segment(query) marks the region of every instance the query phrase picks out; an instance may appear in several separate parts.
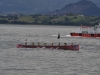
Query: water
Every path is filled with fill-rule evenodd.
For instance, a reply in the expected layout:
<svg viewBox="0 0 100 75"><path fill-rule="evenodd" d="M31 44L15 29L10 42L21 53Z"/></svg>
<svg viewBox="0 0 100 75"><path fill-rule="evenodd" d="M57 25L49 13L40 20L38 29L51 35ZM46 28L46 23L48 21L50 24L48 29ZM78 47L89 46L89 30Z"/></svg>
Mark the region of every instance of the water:
<svg viewBox="0 0 100 75"><path fill-rule="evenodd" d="M73 30L78 30L79 27L75 27L59 26L35 26L27 25L29 26L17 25L0 25L0 75L100 75L100 39L78 38L69 38L71 37L58 39L57 38L50 35L56 35L60 32L61 36L69 35L69 33ZM58 50L52 49L54 50L46 49L17 49L16 46L18 43L22 43L26 40L24 39L28 39L29 43L31 41L38 42L36 41L43 42L60 42L75 43L80 44L80 50L78 51L72 51Z"/></svg>

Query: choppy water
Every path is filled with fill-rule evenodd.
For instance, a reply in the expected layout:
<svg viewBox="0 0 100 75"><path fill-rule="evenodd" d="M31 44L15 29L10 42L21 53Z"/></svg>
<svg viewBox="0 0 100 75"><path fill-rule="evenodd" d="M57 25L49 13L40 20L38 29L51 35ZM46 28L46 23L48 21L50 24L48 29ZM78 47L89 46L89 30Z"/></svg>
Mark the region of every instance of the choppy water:
<svg viewBox="0 0 100 75"><path fill-rule="evenodd" d="M67 35L73 30L77 30L79 28L75 27L57 26L33 26L11 25L0 25L0 75L100 75L100 39L78 38L65 38L57 39L57 37L53 37L50 35L57 35L59 32L62 36ZM80 44L80 51L72 51L58 50L40 49L17 49L16 46L19 43L21 43L25 41L25 39L28 39L29 43L31 41L38 42L36 41L43 42L66 42L71 43L71 42Z"/></svg>

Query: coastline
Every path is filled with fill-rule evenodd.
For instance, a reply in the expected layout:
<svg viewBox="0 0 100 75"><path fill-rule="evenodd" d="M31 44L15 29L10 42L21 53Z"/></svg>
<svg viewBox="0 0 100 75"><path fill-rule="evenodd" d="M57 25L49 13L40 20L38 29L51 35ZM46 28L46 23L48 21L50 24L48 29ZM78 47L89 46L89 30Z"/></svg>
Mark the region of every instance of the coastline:
<svg viewBox="0 0 100 75"><path fill-rule="evenodd" d="M72 25L39 25L27 24L0 24L0 26L34 26L45 27L43 26L48 27L57 27L55 26L60 27L80 27L82 25L78 26L80 25L76 26Z"/></svg>

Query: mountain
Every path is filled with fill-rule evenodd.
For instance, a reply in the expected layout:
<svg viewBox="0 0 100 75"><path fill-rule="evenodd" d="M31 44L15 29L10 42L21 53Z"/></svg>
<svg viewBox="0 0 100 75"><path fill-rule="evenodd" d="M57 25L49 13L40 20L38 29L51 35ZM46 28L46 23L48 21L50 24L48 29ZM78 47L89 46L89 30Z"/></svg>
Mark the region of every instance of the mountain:
<svg viewBox="0 0 100 75"><path fill-rule="evenodd" d="M80 1L75 3L69 4L64 7L61 9L54 11L49 14L54 15L63 15L69 13L79 14L88 15L100 15L100 10L99 6L98 8L97 5L95 5L92 1L86 0L82 0Z"/></svg>
<svg viewBox="0 0 100 75"><path fill-rule="evenodd" d="M0 3L0 9L1 7L0 12L11 12L26 13L44 13L49 12L54 10L59 9L63 7L63 5L65 5L71 2L72 1L74 0L66 0L68 1L64 0L1 0ZM78 2L76 1L78 0L74 1L74 2Z"/></svg>
<svg viewBox="0 0 100 75"><path fill-rule="evenodd" d="M45 13L53 11L59 9L63 8L64 6L71 3L75 3L81 0L0 0L0 9L1 7L0 12L7 12L5 13L10 12L25 13ZM89 1L93 1L96 5L100 7L100 0L91 0Z"/></svg>

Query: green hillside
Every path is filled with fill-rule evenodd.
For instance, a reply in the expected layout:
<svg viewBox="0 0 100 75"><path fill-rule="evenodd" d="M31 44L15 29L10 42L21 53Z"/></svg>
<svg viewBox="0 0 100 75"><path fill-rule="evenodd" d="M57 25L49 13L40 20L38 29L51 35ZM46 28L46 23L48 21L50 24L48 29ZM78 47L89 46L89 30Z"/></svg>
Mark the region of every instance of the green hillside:
<svg viewBox="0 0 100 75"><path fill-rule="evenodd" d="M3 24L25 24L40 25L69 25L78 26L82 24L85 25L94 25L100 23L100 17L98 16L90 16L76 15L71 15L65 16L67 15L61 16L55 16L41 15L26 15L28 16L24 15L26 16L19 15L15 15L13 16L0 16L0 23Z"/></svg>

